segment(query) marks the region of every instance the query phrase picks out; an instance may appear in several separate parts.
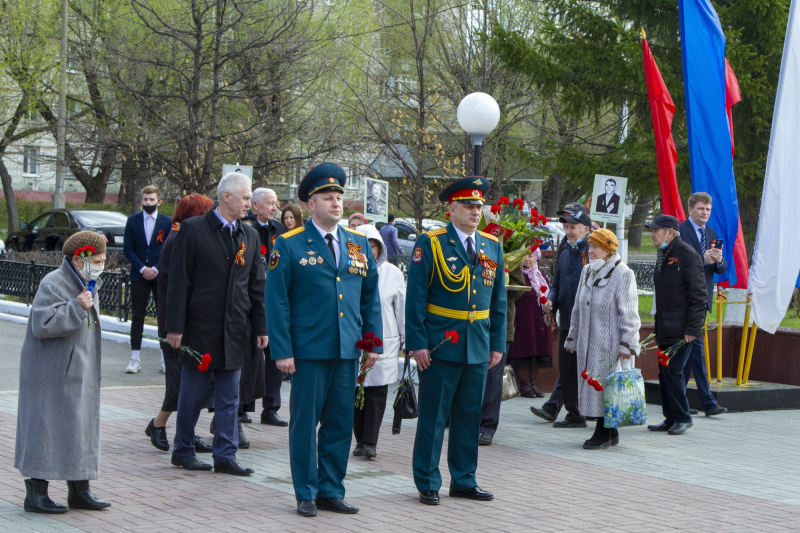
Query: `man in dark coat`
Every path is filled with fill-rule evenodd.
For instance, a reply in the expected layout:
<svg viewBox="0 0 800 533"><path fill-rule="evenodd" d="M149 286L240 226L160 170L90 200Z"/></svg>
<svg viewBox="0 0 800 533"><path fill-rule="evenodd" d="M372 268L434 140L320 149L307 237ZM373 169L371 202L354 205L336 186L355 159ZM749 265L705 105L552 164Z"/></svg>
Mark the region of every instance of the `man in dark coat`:
<svg viewBox="0 0 800 533"><path fill-rule="evenodd" d="M684 241L695 249L700 255L703 262L707 300L706 308L709 313L712 308L713 286L714 274L721 274L727 271L728 265L722 255L722 248L721 241L717 242L717 235L714 229L707 225L712 207L712 198L707 192L696 192L688 200L689 218L679 225L679 230ZM697 390L706 416L713 416L727 412L726 408L720 406L710 391L709 379L706 371L704 347L704 339L701 335L692 344L692 349L684 371L685 383L689 381L691 374L694 374Z"/></svg>
<svg viewBox="0 0 800 533"><path fill-rule="evenodd" d="M692 348L692 342L702 334L705 315L707 295L702 261L697 252L680 238L678 218L662 214L644 227L650 228L653 243L658 249L654 276L655 304L656 310L654 331L659 349L670 356L667 366L660 365L659 378L663 413L666 419L661 424L647 426L651 431L667 431L671 435L681 435L693 425L685 390L684 369Z"/></svg>
<svg viewBox="0 0 800 533"><path fill-rule="evenodd" d="M181 352L182 372L172 464L192 470L209 470L212 466L197 460L194 447L194 431L210 374L215 376L215 432L213 446L214 471L236 475L250 475L254 470L240 466L235 457L239 442L238 427L239 382L244 359L251 352L254 335L258 349L267 347L266 324L263 295L265 274L258 231L240 221L250 207L251 189L249 178L239 173L228 173L218 184L219 206L205 215L184 221L178 234L171 261L168 295L170 310L166 323L167 339L175 350L182 345L202 354L209 354L211 359L205 370L189 353Z"/></svg>
<svg viewBox="0 0 800 533"><path fill-rule="evenodd" d="M273 190L265 188L258 188L253 192L252 209L256 217L250 224L258 231L265 254L265 258L269 256L278 236L282 235L285 229L282 223L275 219L278 209L278 199L276 194ZM283 374L277 367L271 356L270 349L268 345L264 350L265 358L264 376L265 392L262 401L261 423L281 427L288 426L288 422L279 417L277 413L281 406L281 399L280 392Z"/></svg>

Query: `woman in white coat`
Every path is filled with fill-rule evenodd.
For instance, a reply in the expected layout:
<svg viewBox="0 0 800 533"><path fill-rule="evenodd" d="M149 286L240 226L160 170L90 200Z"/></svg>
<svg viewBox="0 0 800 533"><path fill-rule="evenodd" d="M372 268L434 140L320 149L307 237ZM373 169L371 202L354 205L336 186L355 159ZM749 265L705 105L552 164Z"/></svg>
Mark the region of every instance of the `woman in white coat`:
<svg viewBox="0 0 800 533"><path fill-rule="evenodd" d="M362 225L355 229L365 234L369 240L377 265L384 337L383 342L384 353L380 355L375 365L367 374L364 391L365 393L363 409L355 408L353 432L357 443L353 452L354 456L376 457L376 448L380 427L386 406L389 385L398 382L398 363L399 353L405 342L405 326L404 322L406 293L406 284L402 272L394 265L387 262L387 250L378 230L372 225Z"/></svg>
<svg viewBox="0 0 800 533"><path fill-rule="evenodd" d="M640 350L639 338L640 320L638 312L637 286L634 273L621 260L617 253L618 243L616 236L609 230L597 229L589 237L589 264L583 267L571 319L571 326L564 346L568 351L577 352L578 369L593 377L605 388L607 376L613 372L619 359L629 360L631 367ZM586 449L605 449L620 442L617 429L604 427L604 392L591 386L586 379L578 375L579 405L580 413L588 419L595 419L597 424L593 436L582 445Z"/></svg>

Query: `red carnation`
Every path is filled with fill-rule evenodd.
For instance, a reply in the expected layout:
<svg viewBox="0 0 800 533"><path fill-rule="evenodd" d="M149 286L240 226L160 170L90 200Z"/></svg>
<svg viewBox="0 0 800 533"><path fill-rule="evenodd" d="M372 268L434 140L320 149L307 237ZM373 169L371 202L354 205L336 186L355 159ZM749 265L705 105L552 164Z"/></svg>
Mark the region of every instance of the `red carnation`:
<svg viewBox="0 0 800 533"><path fill-rule="evenodd" d="M538 209L537 211L534 207L531 211L531 214L532 218L537 218L537 220L539 216Z"/></svg>
<svg viewBox="0 0 800 533"><path fill-rule="evenodd" d="M594 387L596 391L600 391L599 392L604 390L604 387L598 382Z"/></svg>
<svg viewBox="0 0 800 533"><path fill-rule="evenodd" d="M540 222L538 218L536 217L531 217L530 220L531 225L535 226L539 225Z"/></svg>
<svg viewBox="0 0 800 533"><path fill-rule="evenodd" d="M448 213L450 212L446 213L445 218L446 220L450 220L450 213Z"/></svg>
<svg viewBox="0 0 800 533"><path fill-rule="evenodd" d="M514 200L513 204L518 210L522 210L524 206L524 202L522 199L518 198Z"/></svg>
<svg viewBox="0 0 800 533"><path fill-rule="evenodd" d="M501 196L498 201L498 205L501 204L504 206L507 206L510 202L510 198L506 196Z"/></svg>
<svg viewBox="0 0 800 533"><path fill-rule="evenodd" d="M267 249L262 243L261 248L261 255L267 255Z"/></svg>
<svg viewBox="0 0 800 533"><path fill-rule="evenodd" d="M546 292L548 289L548 287L544 285L543 285L541 286L540 287L540 292Z"/></svg>
<svg viewBox="0 0 800 533"><path fill-rule="evenodd" d="M539 299L540 304L544 305L548 301L546 296L542 295Z"/></svg>
<svg viewBox="0 0 800 533"><path fill-rule="evenodd" d="M80 247L75 250L74 253L75 256L79 256L83 257L85 253L86 254L91 256L95 253L96 249L95 247L90 245L85 245L87 246Z"/></svg>
<svg viewBox="0 0 800 533"><path fill-rule="evenodd" d="M199 363L198 368L201 372L205 372L208 368L211 362L211 357L209 353L203 355L200 364Z"/></svg>
<svg viewBox="0 0 800 533"><path fill-rule="evenodd" d="M490 209L491 213L495 215L499 214L502 210L502 207L499 205L492 205Z"/></svg>
<svg viewBox="0 0 800 533"><path fill-rule="evenodd" d="M542 224L547 224L547 220L548 221L546 216L542 216L538 218L540 220Z"/></svg>
<svg viewBox="0 0 800 533"><path fill-rule="evenodd" d="M590 377L587 381L590 386L594 387L598 382L595 377Z"/></svg>
<svg viewBox="0 0 800 533"><path fill-rule="evenodd" d="M374 347L382 347L383 344L381 339L377 337L374 337L373 341Z"/></svg>
<svg viewBox="0 0 800 533"><path fill-rule="evenodd" d="M584 380L588 380L589 376L585 369L584 371L581 372L581 376Z"/></svg>
<svg viewBox="0 0 800 533"><path fill-rule="evenodd" d="M364 340L365 339L372 339L374 338L374 334L372 332L368 332L363 335Z"/></svg>
<svg viewBox="0 0 800 533"><path fill-rule="evenodd" d="M364 374L359 374L357 381L357 384L360 385L364 382Z"/></svg>
<svg viewBox="0 0 800 533"><path fill-rule="evenodd" d="M457 331L453 330L451 331L446 331L445 336L446 339L450 339L452 343L457 343L458 341L458 335Z"/></svg>

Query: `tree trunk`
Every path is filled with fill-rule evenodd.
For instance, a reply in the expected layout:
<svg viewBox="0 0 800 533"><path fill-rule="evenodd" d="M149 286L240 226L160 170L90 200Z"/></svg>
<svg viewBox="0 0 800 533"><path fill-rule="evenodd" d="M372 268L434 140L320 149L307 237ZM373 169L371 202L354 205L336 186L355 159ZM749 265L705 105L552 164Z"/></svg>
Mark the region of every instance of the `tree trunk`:
<svg viewBox="0 0 800 533"><path fill-rule="evenodd" d="M628 244L629 248L640 248L642 244L642 235L646 216L652 206L654 199L652 194L647 194L643 193L638 196L632 215L630 222L630 226L628 230Z"/></svg>
<svg viewBox="0 0 800 533"><path fill-rule="evenodd" d="M539 206L539 210L543 212L549 219L555 217L559 208L562 188L560 174L553 174L543 187L542 198L542 206Z"/></svg>
<svg viewBox="0 0 800 533"><path fill-rule="evenodd" d="M2 184L8 211L8 230L10 233L19 229L19 223L18 214L14 192L12 186L12 179L3 161L0 159L0 177L2 180Z"/></svg>

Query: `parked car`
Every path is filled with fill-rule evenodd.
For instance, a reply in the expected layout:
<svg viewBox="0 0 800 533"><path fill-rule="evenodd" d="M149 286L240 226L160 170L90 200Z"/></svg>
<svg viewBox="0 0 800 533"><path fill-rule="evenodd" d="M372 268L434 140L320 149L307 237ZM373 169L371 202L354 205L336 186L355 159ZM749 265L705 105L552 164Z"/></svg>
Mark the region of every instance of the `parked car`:
<svg viewBox="0 0 800 533"><path fill-rule="evenodd" d="M84 230L96 231L104 236L108 242L107 247L112 250L121 250L123 245L124 231L128 217L122 213L102 210L64 209L52 209L41 214L31 222L22 222L18 231L10 232L6 238L5 245L8 251L29 251L33 250L52 251L59 251L68 237L74 233Z"/></svg>

